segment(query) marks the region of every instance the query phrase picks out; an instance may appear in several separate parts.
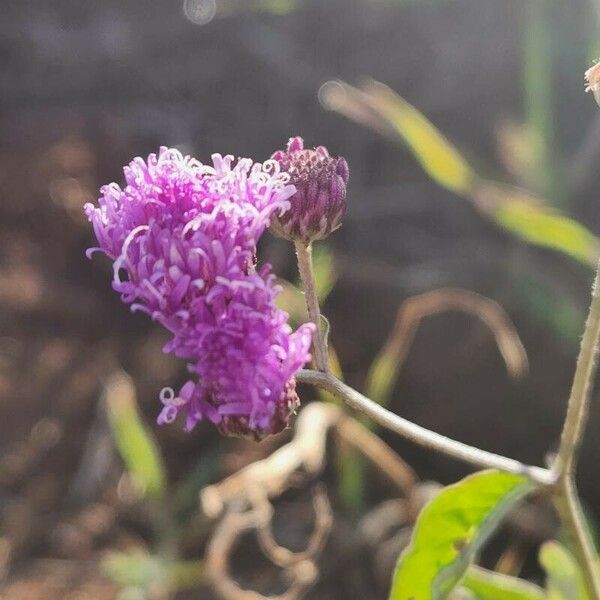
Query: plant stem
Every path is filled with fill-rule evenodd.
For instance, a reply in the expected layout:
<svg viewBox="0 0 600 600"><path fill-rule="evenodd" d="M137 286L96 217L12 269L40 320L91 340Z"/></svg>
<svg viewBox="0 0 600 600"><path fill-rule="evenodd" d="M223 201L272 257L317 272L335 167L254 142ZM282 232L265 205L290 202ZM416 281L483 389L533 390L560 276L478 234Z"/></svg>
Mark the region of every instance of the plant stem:
<svg viewBox="0 0 600 600"><path fill-rule="evenodd" d="M571 390L558 453L552 468L557 481L554 491L554 503L583 570L590 600L600 600L600 573L598 569L598 559L595 546L585 521L577 495L574 481L577 459L588 417L592 385L597 368L597 360L600 336L600 264L592 288L592 298Z"/></svg>
<svg viewBox="0 0 600 600"><path fill-rule="evenodd" d="M313 340L313 344L314 362L317 369L323 372L328 372L328 355L321 327L321 314L316 289L312 260L312 247L310 243L306 244L301 241L297 240L294 243L296 252L300 276L303 286L304 292L309 318L316 326L316 331Z"/></svg>
<svg viewBox="0 0 600 600"><path fill-rule="evenodd" d="M571 547L581 568L589 600L600 600L600 579L598 571L598 558L592 537L589 530L574 484L570 476L559 481L554 489L553 496L554 504L568 538Z"/></svg>
<svg viewBox="0 0 600 600"><path fill-rule="evenodd" d="M361 411L382 426L420 445L440 452L479 467L492 468L529 477L533 481L542 486L551 486L555 481L551 471L540 467L527 465L515 460L499 455L465 444L424 428L393 413L366 397L328 373L322 373L317 371L301 370L296 375L297 381L318 386L330 392L357 410Z"/></svg>
<svg viewBox="0 0 600 600"><path fill-rule="evenodd" d="M578 451L581 445L583 433L588 417L590 396L593 380L597 366L598 343L600 336L600 273L597 272L592 289L592 299L579 354L561 437L559 450L553 468L556 472L558 478L565 478L574 474Z"/></svg>
<svg viewBox="0 0 600 600"><path fill-rule="evenodd" d="M295 242L301 278L303 282L309 316L318 329L313 342L317 371L300 370L295 377L299 382L311 384L326 390L365 414L384 427L418 444L480 467L493 468L516 474L525 475L538 484L549 489L563 525L568 535L583 572L586 586L590 600L600 600L600 575L596 550L578 499L574 482L576 462L589 412L590 395L596 370L600 336L600 264L592 288L592 299L583 337L557 456L551 470L533 466L462 443L422 427L389 411L331 375L328 371L327 353L321 330L321 321L312 265L310 245Z"/></svg>

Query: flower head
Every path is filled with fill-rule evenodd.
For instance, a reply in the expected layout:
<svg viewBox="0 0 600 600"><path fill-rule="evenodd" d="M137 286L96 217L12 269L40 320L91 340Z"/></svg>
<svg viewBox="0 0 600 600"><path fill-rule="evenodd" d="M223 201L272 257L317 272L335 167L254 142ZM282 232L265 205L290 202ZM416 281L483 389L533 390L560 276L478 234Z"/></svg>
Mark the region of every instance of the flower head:
<svg viewBox="0 0 600 600"><path fill-rule="evenodd" d="M592 92L597 103L600 105L600 63L596 63L585 72L584 76L586 85L585 90L587 92Z"/></svg>
<svg viewBox="0 0 600 600"><path fill-rule="evenodd" d="M173 407L186 412L188 430L204 417L214 422L223 432L249 435L255 438L280 431L286 426L290 415L298 404L291 381L296 371L307 363L314 325L304 324L296 332L292 332L287 322L288 315L276 307L274 301L279 290L267 264L260 271L239 279L226 281L220 280L211 289L206 302L200 303L195 314L196 319L185 340L172 340L180 353L193 359L189 370L198 375L198 381L189 395L182 391L165 404L164 419L173 414Z"/></svg>
<svg viewBox="0 0 600 600"><path fill-rule="evenodd" d="M290 209L281 214L274 216L271 222L271 231L278 236L292 240L300 240L307 243L313 240L323 239L340 226L346 210L346 189L349 177L348 163L341 157L332 157L324 146L319 146L313 150L304 148L304 143L301 137L294 137L289 140L286 151L278 150L271 157L280 164L282 170L289 174L291 183L296 187L296 192L290 199Z"/></svg>
<svg viewBox="0 0 600 600"><path fill-rule="evenodd" d="M259 164L243 158L234 165L232 156L213 155L213 166L206 166L171 149L161 148L158 155L153 154L145 161L138 157L124 169L126 185L122 188L115 184L102 187L98 207L89 204L84 208L96 234L100 249L113 259L113 287L133 309L145 312L168 329L173 336L164 349L187 360L190 371L198 375L198 381L188 381L177 394L167 387L160 395L164 406L158 423L172 422L179 412L186 414L186 428L190 429L205 417L225 431L259 438L282 429L296 404L290 398L293 374L308 361L312 327L306 324L293 334L287 322L288 314L275 307L274 300L279 290L267 265L257 273L254 268L256 245L273 215L286 210L295 190L275 161Z"/></svg>

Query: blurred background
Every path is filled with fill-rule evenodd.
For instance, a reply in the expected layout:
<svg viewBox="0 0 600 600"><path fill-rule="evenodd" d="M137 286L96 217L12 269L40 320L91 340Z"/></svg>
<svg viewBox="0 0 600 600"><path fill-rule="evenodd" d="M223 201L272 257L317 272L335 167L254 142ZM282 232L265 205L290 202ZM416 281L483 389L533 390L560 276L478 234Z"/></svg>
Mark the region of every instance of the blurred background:
<svg viewBox="0 0 600 600"><path fill-rule="evenodd" d="M317 249L331 340L346 381L414 421L460 440L541 465L557 443L586 310L600 230L600 110L583 89L583 74L600 52L598 0L277 0L1 1L0 6L0 597L10 600L69 598L213 598L200 563L213 524L198 515L197 490L270 453L291 435L258 444L222 438L207 424L186 435L176 426L156 428L159 389L184 381L184 365L161 352L166 333L142 315L132 315L110 288L111 266L99 255L89 262L83 252L94 242L81 208L105 182L121 181L123 164L167 144L207 161L214 151L265 160L294 134L347 158L351 172L348 213L342 228ZM311 598L384 598L388 572L360 538L357 522L396 491L366 465L353 470L333 456L324 474L336 520ZM467 290L488 298L506 330L512 320L529 358L528 371L520 357L508 372L490 327L460 302L423 319L402 360L392 337L399 307L410 297L445 288ZM381 430L381 436L411 465L421 480L448 483L470 471L466 466L415 447ZM581 462L581 490L592 519L600 518L600 439L594 434L600 422L600 393L598 389ZM276 593L277 574L245 538L233 561L241 581L264 593ZM306 527L310 530L310 498L297 491L284 500L278 534L301 548ZM295 282L295 264L290 245L266 235L260 254L283 278ZM161 543L177 537L177 585L164 584ZM294 291L282 300L294 315ZM134 485L136 467L147 486ZM306 388L303 401L315 399L315 391ZM147 494L153 480L160 493Z"/></svg>

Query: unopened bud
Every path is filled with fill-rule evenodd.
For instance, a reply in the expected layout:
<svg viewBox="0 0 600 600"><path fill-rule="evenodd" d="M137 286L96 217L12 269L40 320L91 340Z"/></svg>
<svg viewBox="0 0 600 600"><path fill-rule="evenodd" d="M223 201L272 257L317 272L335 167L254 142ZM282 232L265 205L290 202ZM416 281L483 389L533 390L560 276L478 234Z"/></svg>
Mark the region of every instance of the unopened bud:
<svg viewBox="0 0 600 600"><path fill-rule="evenodd" d="M330 156L328 151L323 145L314 149L305 149L302 138L294 137L289 140L286 151L280 150L272 154L272 159L278 161L282 170L290 174L290 183L296 187L296 193L289 199L291 206L284 214L273 217L270 228L275 235L294 241L299 240L307 243L324 238L340 226L346 210L346 189L349 176L348 164L344 158Z"/></svg>

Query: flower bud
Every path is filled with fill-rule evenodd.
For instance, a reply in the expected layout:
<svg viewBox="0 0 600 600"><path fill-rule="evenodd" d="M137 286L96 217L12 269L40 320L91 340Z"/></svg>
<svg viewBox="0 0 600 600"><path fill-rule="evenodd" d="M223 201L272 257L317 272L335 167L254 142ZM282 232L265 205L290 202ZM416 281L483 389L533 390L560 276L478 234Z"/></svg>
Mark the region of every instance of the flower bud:
<svg viewBox="0 0 600 600"><path fill-rule="evenodd" d="M305 149L302 138L294 137L289 140L286 151L278 150L271 157L280 164L281 170L289 174L291 183L297 188L295 194L289 198L290 208L282 214L275 214L271 219L270 230L276 235L292 241L299 240L305 243L325 238L333 231L339 227L346 210L346 188L349 176L348 164L343 157L332 158L324 145L313 149Z"/></svg>

